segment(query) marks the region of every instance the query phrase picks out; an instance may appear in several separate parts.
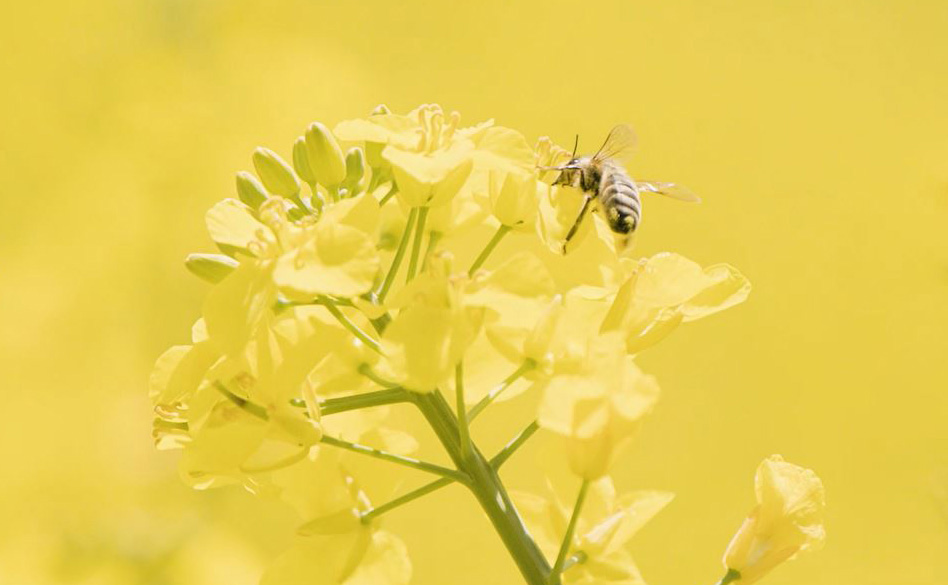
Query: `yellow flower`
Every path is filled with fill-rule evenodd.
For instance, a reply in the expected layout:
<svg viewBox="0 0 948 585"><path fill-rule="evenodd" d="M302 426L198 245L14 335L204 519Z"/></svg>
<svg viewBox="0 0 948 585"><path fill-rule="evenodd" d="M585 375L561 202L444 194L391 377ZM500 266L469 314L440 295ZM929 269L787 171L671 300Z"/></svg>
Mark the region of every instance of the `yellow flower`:
<svg viewBox="0 0 948 585"><path fill-rule="evenodd" d="M699 319L743 302L747 297L751 288L748 280L734 268L723 263L705 268L677 254L664 252L638 262L631 275L619 288L608 314L602 322L602 331L622 331L626 337L627 351L634 353L658 342L672 331L678 324Z"/></svg>
<svg viewBox="0 0 948 585"><path fill-rule="evenodd" d="M380 364L380 372L387 378L413 391L428 392L435 390L453 375L456 366L479 333L484 313L483 307L466 305L463 297L467 279L466 274L451 274L449 258L432 258L430 271L417 277L394 297L389 307L402 309L385 330L381 343L385 357Z"/></svg>
<svg viewBox="0 0 948 585"><path fill-rule="evenodd" d="M566 438L570 465L575 474L592 481L606 474L615 454L637 431L644 416L650 412L658 398L659 390L654 378L641 372L630 357L623 352L621 341L615 334L608 334L591 341L584 362L579 370L554 374L546 384L538 415L539 425Z"/></svg>
<svg viewBox="0 0 948 585"><path fill-rule="evenodd" d="M640 529L673 499L673 494L659 491L639 491L618 495L610 477L604 477L590 484L580 517L568 553L578 561L564 571L562 580L565 585L593 585L601 583L616 585L644 585L644 582L626 546ZM572 510L564 505L549 486L545 497L519 492L513 494L514 501L544 554L551 560L556 557Z"/></svg>
<svg viewBox="0 0 948 585"><path fill-rule="evenodd" d="M784 461L780 455L771 455L759 465L755 478L757 504L730 543L724 557L724 563L730 575L726 580L745 585L755 582L779 564L794 557L801 552L820 548L826 538L823 524L824 490L819 477L812 471Z"/></svg>
<svg viewBox="0 0 948 585"><path fill-rule="evenodd" d="M299 530L300 537L295 545L276 559L263 575L260 585L408 585L412 570L404 543L394 535L379 529L375 523L362 523L359 515L370 507L367 496L340 467L334 453L320 453L275 474L275 482L282 487L281 497L294 505L307 521Z"/></svg>

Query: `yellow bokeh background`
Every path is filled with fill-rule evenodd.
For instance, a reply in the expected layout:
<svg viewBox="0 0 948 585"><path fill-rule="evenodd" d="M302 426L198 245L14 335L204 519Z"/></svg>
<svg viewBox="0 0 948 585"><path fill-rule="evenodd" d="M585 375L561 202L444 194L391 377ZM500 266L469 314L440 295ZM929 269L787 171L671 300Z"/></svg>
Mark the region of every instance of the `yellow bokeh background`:
<svg viewBox="0 0 948 585"><path fill-rule="evenodd" d="M233 172L249 168L251 148L264 144L285 155L307 123L361 117L380 101L401 112L428 101L461 111L467 123L493 117L534 139L541 134L591 150L616 121L634 124L641 142L634 174L683 182L705 198L699 207L650 198L637 244L643 254L672 249L705 264L729 261L755 284L748 303L679 332L640 358L665 391L659 408L615 473L619 487L672 489L678 497L635 541L634 554L650 584L710 584L720 576L722 550L752 503L752 473L761 458L776 452L821 474L828 494L827 547L768 576L766 584L932 584L948 582L948 367L948 4L942 0L785 2L669 0L662 2L321 2L302 0L99 0L10 5L0 23L0 136L0 463L0 584L252 584L265 563L289 543L294 521L288 510L239 491L192 492L176 478L175 455L152 450L146 382L152 362L166 346L185 341L207 287L183 271L181 260L189 251L210 251L202 214L215 201L233 194ZM519 583L519 576L465 492L451 488L386 521L410 546L418 584ZM542 440L512 461L504 477L513 485L535 486ZM523 424L515 407L500 405L477 432L497 437Z"/></svg>

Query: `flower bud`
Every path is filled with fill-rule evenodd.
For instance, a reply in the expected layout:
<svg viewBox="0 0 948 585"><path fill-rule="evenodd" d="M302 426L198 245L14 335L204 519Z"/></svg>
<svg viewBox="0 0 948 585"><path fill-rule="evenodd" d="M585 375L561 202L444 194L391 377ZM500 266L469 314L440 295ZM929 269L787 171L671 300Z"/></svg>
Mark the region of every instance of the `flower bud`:
<svg viewBox="0 0 948 585"><path fill-rule="evenodd" d="M306 131L305 142L308 162L316 181L327 187L336 187L346 178L346 162L338 142L326 126L318 122L313 122Z"/></svg>
<svg viewBox="0 0 948 585"><path fill-rule="evenodd" d="M274 152L268 149L260 147L253 152L253 164L263 184L271 193L285 197L293 197L300 191L300 182L293 170L285 161Z"/></svg>
<svg viewBox="0 0 948 585"><path fill-rule="evenodd" d="M350 195L357 191L365 175L365 158L362 149L354 147L349 149L346 155L346 176L343 182L343 186L349 191Z"/></svg>
<svg viewBox="0 0 948 585"><path fill-rule="evenodd" d="M819 548L825 539L823 520L824 492L822 482L814 472L784 461L779 455L771 455L759 465L755 478L757 504L730 543L725 554L724 563L731 580L740 585L750 585L781 563L795 557L799 552Z"/></svg>
<svg viewBox="0 0 948 585"><path fill-rule="evenodd" d="M293 165L297 174L301 179L312 187L316 184L316 179L310 166L307 153L305 138L301 136L296 139L293 148Z"/></svg>
<svg viewBox="0 0 948 585"><path fill-rule="evenodd" d="M489 192L491 212L501 223L509 227L521 230L533 230L539 204L536 183L532 176L519 176L511 172L501 176L491 173L489 181Z"/></svg>
<svg viewBox="0 0 948 585"><path fill-rule="evenodd" d="M267 191L257 178L249 172L243 171L237 173L236 178L237 191L240 200L252 208L257 209L262 203L268 199L269 195Z"/></svg>
<svg viewBox="0 0 948 585"><path fill-rule="evenodd" d="M388 107L384 104L379 104L371 111L370 115L374 116L377 115L381 115L390 114L391 112Z"/></svg>
<svg viewBox="0 0 948 585"><path fill-rule="evenodd" d="M185 265L187 269L200 278L208 282L215 284L221 281L236 269L239 264L237 260L227 256L218 254L195 254L188 255L185 261Z"/></svg>

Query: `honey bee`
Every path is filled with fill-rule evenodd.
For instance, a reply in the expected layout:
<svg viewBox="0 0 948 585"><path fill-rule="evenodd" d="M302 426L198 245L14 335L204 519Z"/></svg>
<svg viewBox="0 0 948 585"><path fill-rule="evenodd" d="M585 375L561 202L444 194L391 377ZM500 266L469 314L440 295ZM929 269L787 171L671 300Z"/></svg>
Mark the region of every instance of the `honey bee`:
<svg viewBox="0 0 948 585"><path fill-rule="evenodd" d="M626 125L617 125L610 132L599 150L592 156L575 157L575 148L571 159L564 165L553 167L540 167L544 170L559 170L561 174L554 180L553 185L565 185L580 189L585 196L578 217L567 233L563 245L564 254L568 243L574 237L593 201L597 201L603 210L610 227L615 233L626 236L626 242L639 226L642 218L642 205L640 196L642 192L658 193L685 202L700 202L700 198L687 189L674 183L632 180L621 163L632 151L636 143L635 133Z"/></svg>

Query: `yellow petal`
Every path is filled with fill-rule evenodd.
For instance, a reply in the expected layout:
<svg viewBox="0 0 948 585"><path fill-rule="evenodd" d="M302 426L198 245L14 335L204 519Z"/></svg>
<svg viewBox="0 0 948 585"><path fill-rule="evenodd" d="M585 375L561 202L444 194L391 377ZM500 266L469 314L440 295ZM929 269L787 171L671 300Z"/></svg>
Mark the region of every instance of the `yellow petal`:
<svg viewBox="0 0 948 585"><path fill-rule="evenodd" d="M251 253L251 244L260 241L272 241L272 235L267 227L253 216L249 207L242 202L232 199L225 199L212 207L206 214L206 222L208 231L212 239L226 250L239 250L245 253Z"/></svg>
<svg viewBox="0 0 948 585"><path fill-rule="evenodd" d="M380 262L373 240L364 232L348 225L320 222L313 228L314 236L295 249L286 252L278 259L272 279L289 298L304 300L319 294L337 295L345 297L359 295L369 290L375 282Z"/></svg>

